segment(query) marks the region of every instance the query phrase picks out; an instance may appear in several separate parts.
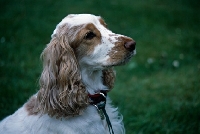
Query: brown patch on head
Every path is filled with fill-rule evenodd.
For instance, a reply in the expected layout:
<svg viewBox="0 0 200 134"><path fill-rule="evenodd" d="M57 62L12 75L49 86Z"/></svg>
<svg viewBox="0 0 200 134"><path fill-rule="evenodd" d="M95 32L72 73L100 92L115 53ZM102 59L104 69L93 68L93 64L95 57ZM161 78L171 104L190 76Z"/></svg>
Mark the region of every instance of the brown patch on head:
<svg viewBox="0 0 200 134"><path fill-rule="evenodd" d="M70 46L71 47L75 50L80 45L82 41L82 35L80 33L84 26L84 24L71 27L68 26L68 24L64 24L58 27L58 31L56 35L59 39L60 38L64 36L66 36L66 37L68 40L68 42ZM66 16L69 17L73 17L73 15L71 16Z"/></svg>
<svg viewBox="0 0 200 134"><path fill-rule="evenodd" d="M74 26L72 27L68 30L66 35L68 36L68 40L70 45L73 49L76 49L78 46L79 48L79 46L82 41L82 36L83 35L79 34L82 29L83 29L84 25L83 23L82 25Z"/></svg>
<svg viewBox="0 0 200 134"><path fill-rule="evenodd" d="M102 18L99 18L99 22L106 28L107 28L107 24L105 22Z"/></svg>
<svg viewBox="0 0 200 134"><path fill-rule="evenodd" d="M39 113L35 110L36 104L36 97L34 96L32 96L25 105L25 107L28 113L28 115L36 115Z"/></svg>
<svg viewBox="0 0 200 134"><path fill-rule="evenodd" d="M79 57L81 57L85 55L90 55L94 50L95 46L96 46L101 43L101 34L99 30L98 30L94 24L90 23L86 25L78 32L78 33L76 37L76 38L72 44L73 44L78 47L75 50L76 55ZM94 34L94 37L90 39L87 39L86 37L88 33L90 33Z"/></svg>

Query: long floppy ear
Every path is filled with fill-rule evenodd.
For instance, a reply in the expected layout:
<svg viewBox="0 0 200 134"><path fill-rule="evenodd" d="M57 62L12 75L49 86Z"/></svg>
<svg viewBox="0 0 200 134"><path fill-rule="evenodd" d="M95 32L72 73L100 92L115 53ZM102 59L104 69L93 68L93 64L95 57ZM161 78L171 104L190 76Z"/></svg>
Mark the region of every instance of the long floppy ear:
<svg viewBox="0 0 200 134"><path fill-rule="evenodd" d="M79 115L83 109L85 109L88 104L88 95L84 86L81 80L81 76L79 70L78 64L73 50L68 43L68 39L67 35L63 35L59 36L54 36L51 41L44 50L41 56L43 63L43 71L40 78L40 89L37 96L37 103L39 112L44 113L48 113L50 116L63 117Z"/></svg>
<svg viewBox="0 0 200 134"><path fill-rule="evenodd" d="M109 89L110 90L114 87L115 75L116 75L114 70L112 69L114 68L110 68L103 70L103 84L107 86Z"/></svg>

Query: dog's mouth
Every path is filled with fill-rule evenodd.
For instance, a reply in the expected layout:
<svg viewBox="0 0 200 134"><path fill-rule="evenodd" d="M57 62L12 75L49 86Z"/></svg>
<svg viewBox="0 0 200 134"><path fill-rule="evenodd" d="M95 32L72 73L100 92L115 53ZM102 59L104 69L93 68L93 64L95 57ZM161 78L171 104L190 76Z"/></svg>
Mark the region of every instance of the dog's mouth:
<svg viewBox="0 0 200 134"><path fill-rule="evenodd" d="M115 64L115 66L124 65L130 61L131 59L131 58L136 54L132 53L128 55L122 60L118 63Z"/></svg>
<svg viewBox="0 0 200 134"><path fill-rule="evenodd" d="M134 52L128 53L125 57L121 58L123 59L111 60L114 61L109 64L104 66L105 67L110 67L124 65L129 62L134 55L136 55L136 50L132 51Z"/></svg>

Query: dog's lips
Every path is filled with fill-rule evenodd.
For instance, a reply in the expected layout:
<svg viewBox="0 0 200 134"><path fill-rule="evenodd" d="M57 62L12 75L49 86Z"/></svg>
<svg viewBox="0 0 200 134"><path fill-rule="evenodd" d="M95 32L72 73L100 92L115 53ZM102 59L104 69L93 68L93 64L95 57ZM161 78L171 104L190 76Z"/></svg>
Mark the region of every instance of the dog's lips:
<svg viewBox="0 0 200 134"><path fill-rule="evenodd" d="M106 67L110 67L117 66L124 65L129 62L131 58L135 55L135 52L134 51L128 54L126 55L128 56L124 56L126 57L118 62L113 63L108 65L103 66Z"/></svg>
<svg viewBox="0 0 200 134"><path fill-rule="evenodd" d="M130 61L130 60L135 54L134 50L133 52L129 53L124 59L122 62L122 64L125 64Z"/></svg>
<svg viewBox="0 0 200 134"><path fill-rule="evenodd" d="M126 57L125 58L125 59L116 65L123 65L129 62L130 60L133 56L134 55L130 55Z"/></svg>

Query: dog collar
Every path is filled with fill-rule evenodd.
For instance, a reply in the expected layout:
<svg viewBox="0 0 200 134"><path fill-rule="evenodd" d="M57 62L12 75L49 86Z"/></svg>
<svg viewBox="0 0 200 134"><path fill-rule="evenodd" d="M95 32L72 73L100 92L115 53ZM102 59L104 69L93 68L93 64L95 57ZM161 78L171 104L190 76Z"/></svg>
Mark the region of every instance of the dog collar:
<svg viewBox="0 0 200 134"><path fill-rule="evenodd" d="M90 99L89 103L90 101L90 104L95 105L101 102L105 102L106 100L107 95L107 91L105 90L100 90L100 92L93 95L89 94L88 95Z"/></svg>
<svg viewBox="0 0 200 134"><path fill-rule="evenodd" d="M91 105L95 106L101 118L101 120L107 119L106 120L109 130L110 134L114 134L114 132L112 128L112 125L108 116L105 109L106 103L107 91L103 90L100 90L100 92L93 95L89 94L88 95L90 99L89 101Z"/></svg>

